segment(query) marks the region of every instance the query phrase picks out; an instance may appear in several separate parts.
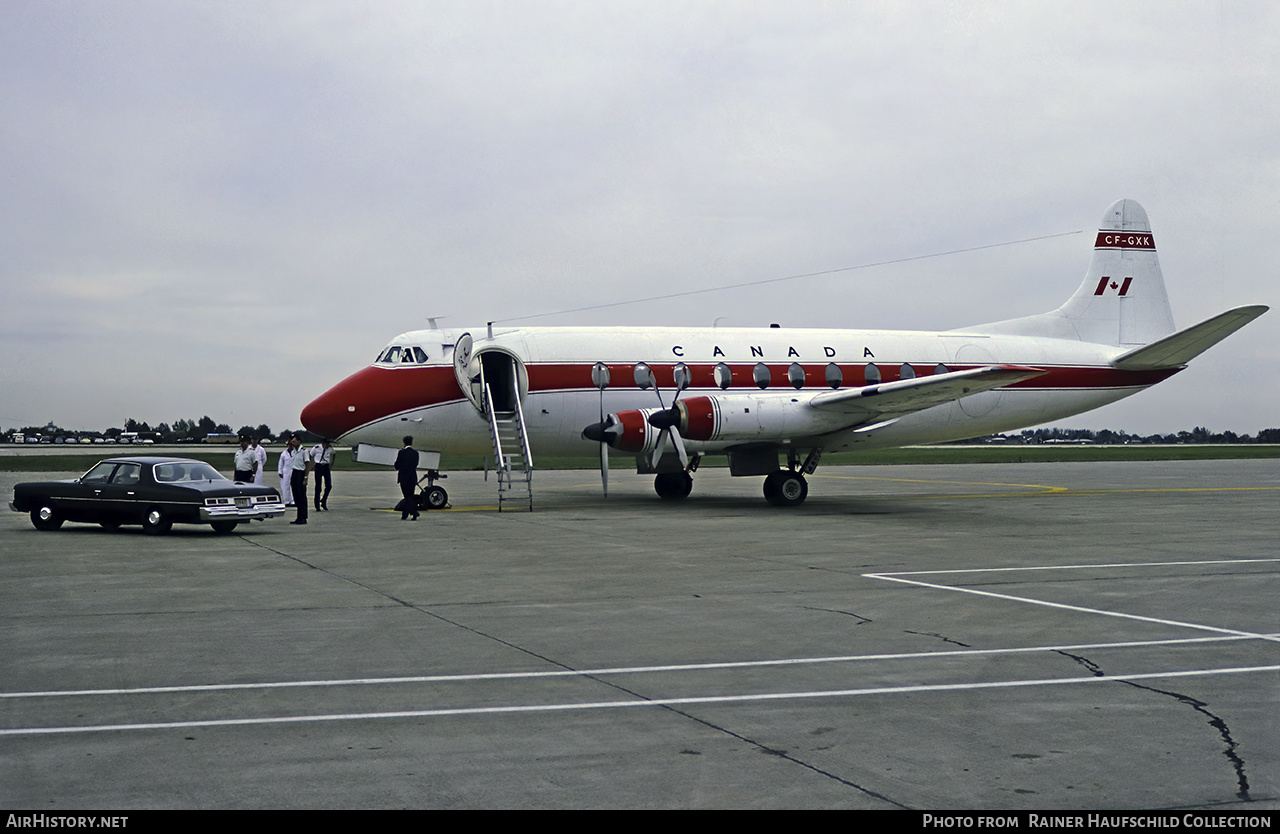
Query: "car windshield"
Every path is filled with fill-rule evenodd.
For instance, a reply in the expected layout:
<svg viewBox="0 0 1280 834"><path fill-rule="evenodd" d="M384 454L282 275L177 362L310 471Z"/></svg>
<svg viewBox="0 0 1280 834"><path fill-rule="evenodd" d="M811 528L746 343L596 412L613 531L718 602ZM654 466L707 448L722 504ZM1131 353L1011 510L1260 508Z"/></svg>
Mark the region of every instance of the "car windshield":
<svg viewBox="0 0 1280 834"><path fill-rule="evenodd" d="M226 480L224 476L207 463L196 461L183 461L155 465L154 470L155 480L160 483L171 483L213 480Z"/></svg>

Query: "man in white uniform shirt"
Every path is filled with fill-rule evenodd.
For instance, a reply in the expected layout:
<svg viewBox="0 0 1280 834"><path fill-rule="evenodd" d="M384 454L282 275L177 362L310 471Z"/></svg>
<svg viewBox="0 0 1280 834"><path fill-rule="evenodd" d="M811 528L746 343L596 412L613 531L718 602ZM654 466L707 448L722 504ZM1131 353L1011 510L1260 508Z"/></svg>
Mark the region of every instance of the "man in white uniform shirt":
<svg viewBox="0 0 1280 834"><path fill-rule="evenodd" d="M257 464L256 455L250 447L248 437L242 436L240 440L240 449L234 454L234 481L242 483L253 483Z"/></svg>
<svg viewBox="0 0 1280 834"><path fill-rule="evenodd" d="M293 451L290 461L291 493L294 498L297 509L297 517L289 524L300 525L308 524L307 492L307 482L309 475L313 468L313 462L307 452L301 448L299 438L295 435L290 437L289 446Z"/></svg>
<svg viewBox="0 0 1280 834"><path fill-rule="evenodd" d="M265 449L261 446L259 438L253 437L251 440L251 447L254 452L255 459L257 464L254 474L253 483L257 485L262 485L265 468L267 460L267 455Z"/></svg>
<svg viewBox="0 0 1280 834"><path fill-rule="evenodd" d="M283 503L287 506L294 506L294 501L291 488L292 459L294 452L289 445L280 454L277 470L280 481L280 489ZM301 498L305 502L306 495Z"/></svg>
<svg viewBox="0 0 1280 834"><path fill-rule="evenodd" d="M314 503L316 511L327 511L327 499L332 489L331 468L333 460L334 450L328 439L322 439L321 443L314 446L309 453L311 459L314 463L314 470L316 475ZM322 481L325 487L322 494Z"/></svg>

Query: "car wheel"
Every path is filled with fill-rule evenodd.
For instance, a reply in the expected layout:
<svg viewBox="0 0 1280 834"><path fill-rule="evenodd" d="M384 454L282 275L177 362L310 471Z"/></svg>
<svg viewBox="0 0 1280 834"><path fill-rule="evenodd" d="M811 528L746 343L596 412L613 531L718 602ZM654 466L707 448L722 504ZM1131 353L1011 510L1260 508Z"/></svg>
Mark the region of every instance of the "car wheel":
<svg viewBox="0 0 1280 834"><path fill-rule="evenodd" d="M438 486L432 486L425 491L422 495L420 505L422 509L433 510L443 509L448 505L448 496L446 490Z"/></svg>
<svg viewBox="0 0 1280 834"><path fill-rule="evenodd" d="M224 521L219 521L211 522L211 526L214 531L219 534L227 534L233 532L236 528L239 522L223 520Z"/></svg>
<svg viewBox="0 0 1280 834"><path fill-rule="evenodd" d="M158 508L150 508L144 517L142 525L144 533L151 534L163 534L168 532L172 526L172 521L167 517L163 511Z"/></svg>
<svg viewBox="0 0 1280 834"><path fill-rule="evenodd" d="M64 519L53 507L46 505L41 505L30 513L31 522L36 529L42 531L52 531L57 530L62 526Z"/></svg>

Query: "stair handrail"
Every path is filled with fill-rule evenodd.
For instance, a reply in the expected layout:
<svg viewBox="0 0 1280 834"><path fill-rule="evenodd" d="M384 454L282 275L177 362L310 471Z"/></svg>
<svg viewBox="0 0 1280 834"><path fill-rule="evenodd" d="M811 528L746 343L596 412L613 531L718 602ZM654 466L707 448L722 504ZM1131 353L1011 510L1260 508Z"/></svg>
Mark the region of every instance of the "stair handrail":
<svg viewBox="0 0 1280 834"><path fill-rule="evenodd" d="M513 373L513 378L515 413L518 422L520 438L526 472L526 478L530 477L533 466L527 432L519 392L519 382Z"/></svg>
<svg viewBox="0 0 1280 834"><path fill-rule="evenodd" d="M483 383L484 387L485 403L488 414L491 429L491 433L495 451L495 461L500 481L503 473L509 471L508 463L502 449L495 411L493 407L492 395L488 381Z"/></svg>

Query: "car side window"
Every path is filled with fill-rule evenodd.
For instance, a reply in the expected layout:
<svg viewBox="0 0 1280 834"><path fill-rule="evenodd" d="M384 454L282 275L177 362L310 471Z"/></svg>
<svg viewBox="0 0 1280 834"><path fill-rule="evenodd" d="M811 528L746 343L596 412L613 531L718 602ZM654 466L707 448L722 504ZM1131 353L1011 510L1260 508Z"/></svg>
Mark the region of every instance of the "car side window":
<svg viewBox="0 0 1280 834"><path fill-rule="evenodd" d="M109 480L116 466L115 462L101 462L95 466L81 478L82 483L91 484L106 484Z"/></svg>
<svg viewBox="0 0 1280 834"><path fill-rule="evenodd" d="M125 463L119 466L111 479L111 484L124 485L128 486L138 484L140 479L140 464Z"/></svg>

